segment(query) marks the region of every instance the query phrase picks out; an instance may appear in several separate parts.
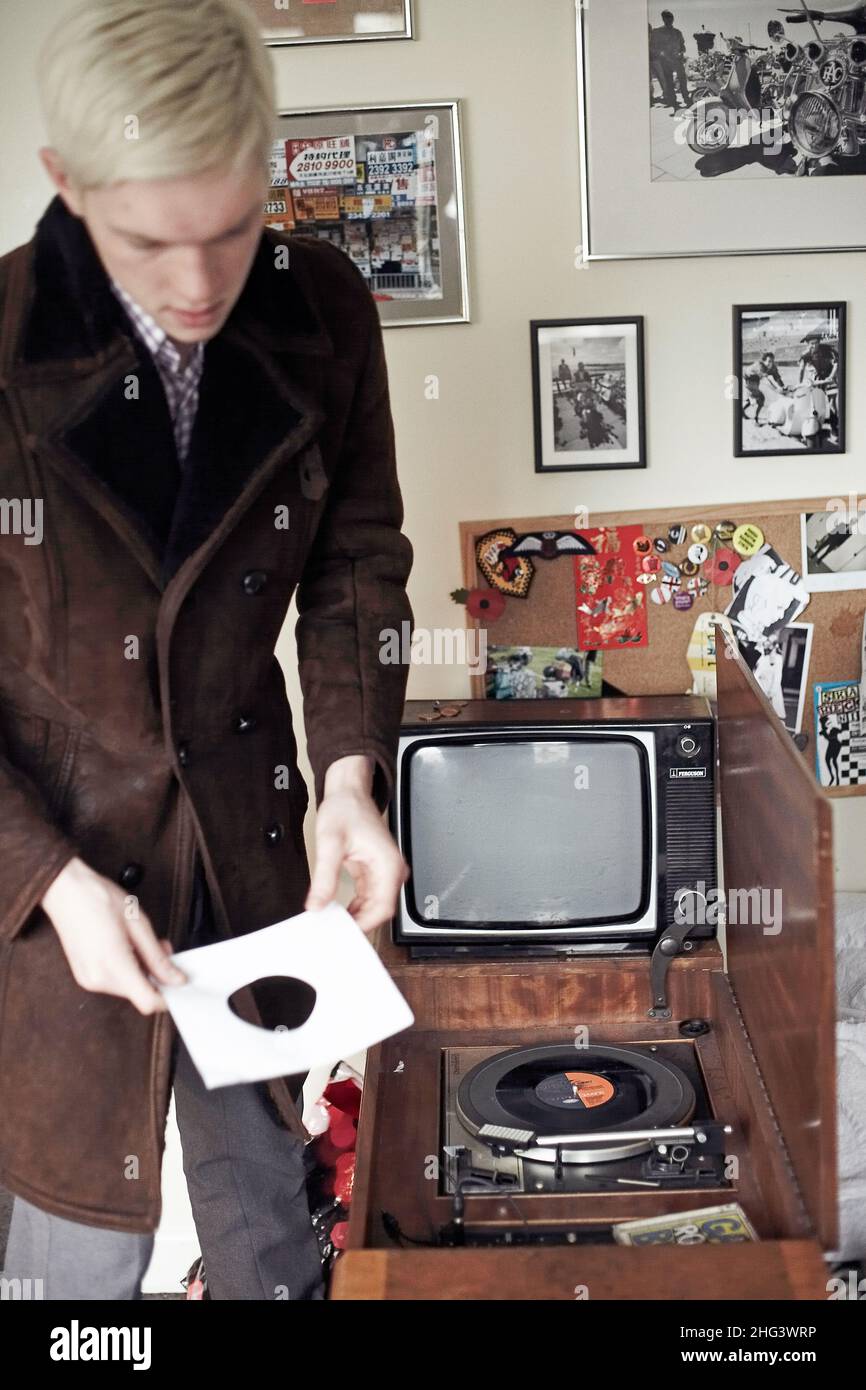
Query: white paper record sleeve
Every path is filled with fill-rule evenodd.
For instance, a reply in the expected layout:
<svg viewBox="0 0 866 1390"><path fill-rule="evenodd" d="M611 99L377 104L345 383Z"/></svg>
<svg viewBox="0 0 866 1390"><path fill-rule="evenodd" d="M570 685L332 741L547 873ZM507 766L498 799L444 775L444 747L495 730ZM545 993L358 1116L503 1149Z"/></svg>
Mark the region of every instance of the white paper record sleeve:
<svg viewBox="0 0 866 1390"><path fill-rule="evenodd" d="M178 953L170 959L188 976L187 984L160 987L179 1032L207 1088L297 1074L359 1052L412 1025L414 1016L366 937L345 909L333 902L321 910L307 912L242 937ZM243 1021L229 1007L229 998L243 986L278 975L302 981L315 991L315 1002L308 1018L297 1028L266 1029Z"/></svg>

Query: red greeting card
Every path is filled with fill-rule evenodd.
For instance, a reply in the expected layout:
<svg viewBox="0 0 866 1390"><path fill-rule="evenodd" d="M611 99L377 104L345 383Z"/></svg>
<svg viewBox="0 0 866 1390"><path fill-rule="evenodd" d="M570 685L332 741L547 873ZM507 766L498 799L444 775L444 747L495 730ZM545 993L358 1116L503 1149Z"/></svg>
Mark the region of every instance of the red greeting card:
<svg viewBox="0 0 866 1390"><path fill-rule="evenodd" d="M633 545L644 533L639 525L591 528L577 532L593 546L595 554L574 557L578 645L582 651L646 645L648 640L646 606L646 586L638 582L640 559Z"/></svg>

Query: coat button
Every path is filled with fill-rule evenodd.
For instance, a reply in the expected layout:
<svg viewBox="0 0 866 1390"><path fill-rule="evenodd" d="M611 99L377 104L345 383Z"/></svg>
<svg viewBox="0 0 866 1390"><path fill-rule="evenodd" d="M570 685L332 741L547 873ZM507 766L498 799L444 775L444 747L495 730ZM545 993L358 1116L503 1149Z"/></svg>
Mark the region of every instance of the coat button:
<svg viewBox="0 0 866 1390"><path fill-rule="evenodd" d="M189 760L189 746L187 741L181 741L177 747L177 755L179 764L184 767L188 766Z"/></svg>
<svg viewBox="0 0 866 1390"><path fill-rule="evenodd" d="M253 731L257 726L257 721L255 717L249 715L239 714L234 721L233 727L235 732L241 734L247 733Z"/></svg>
<svg viewBox="0 0 866 1390"><path fill-rule="evenodd" d="M267 572L263 570L251 570L244 575L243 580L243 587L246 594L251 595L257 595L265 588L268 578Z"/></svg>
<svg viewBox="0 0 866 1390"><path fill-rule="evenodd" d="M144 869L141 864L134 862L130 862L124 866L119 876L119 883L126 888L133 889L138 886L142 879L144 874Z"/></svg>
<svg viewBox="0 0 866 1390"><path fill-rule="evenodd" d="M284 836L284 828L282 824L278 822L274 822L265 828L265 838L268 844L272 845L276 845L281 842Z"/></svg>

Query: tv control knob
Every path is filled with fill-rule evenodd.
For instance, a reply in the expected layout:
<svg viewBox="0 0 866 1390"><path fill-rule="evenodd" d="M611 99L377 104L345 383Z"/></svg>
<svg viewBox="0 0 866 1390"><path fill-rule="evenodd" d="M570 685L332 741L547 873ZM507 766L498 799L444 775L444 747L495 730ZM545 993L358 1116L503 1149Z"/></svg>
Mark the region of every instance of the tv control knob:
<svg viewBox="0 0 866 1390"><path fill-rule="evenodd" d="M690 758L695 756L699 750L699 744L697 739L692 734L684 734L679 737L677 745L678 751L682 756Z"/></svg>

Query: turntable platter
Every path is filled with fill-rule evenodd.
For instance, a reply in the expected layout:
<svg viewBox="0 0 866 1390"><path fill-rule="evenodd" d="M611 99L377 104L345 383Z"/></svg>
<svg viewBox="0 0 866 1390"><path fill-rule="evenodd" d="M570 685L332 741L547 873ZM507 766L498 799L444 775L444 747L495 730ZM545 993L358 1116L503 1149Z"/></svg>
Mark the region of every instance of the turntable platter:
<svg viewBox="0 0 866 1390"><path fill-rule="evenodd" d="M519 1131L547 1136L620 1131L623 1136L602 1147L597 1145L560 1150L563 1163L605 1162L649 1151L652 1142L645 1138L629 1140L629 1130L663 1129L685 1123L695 1111L695 1092L689 1080L676 1064L655 1055L649 1048L596 1046L581 1049L559 1045L509 1049L478 1062L460 1081L456 1099L457 1112L469 1132L484 1139L486 1130ZM558 1150L531 1146L515 1151L521 1156L543 1162L555 1162Z"/></svg>

